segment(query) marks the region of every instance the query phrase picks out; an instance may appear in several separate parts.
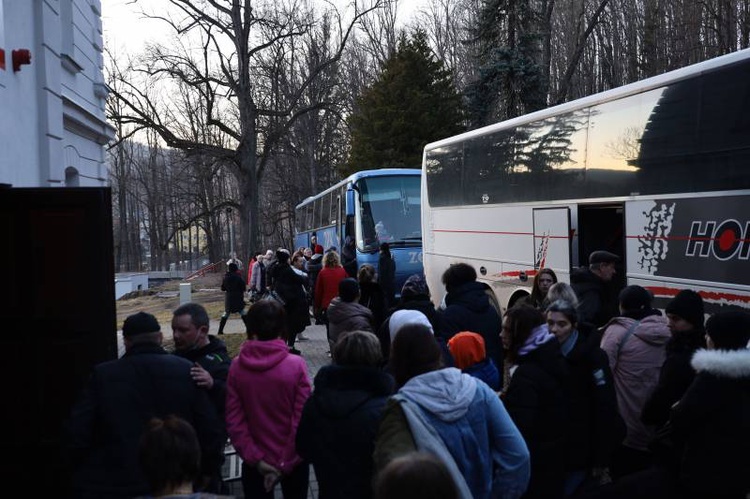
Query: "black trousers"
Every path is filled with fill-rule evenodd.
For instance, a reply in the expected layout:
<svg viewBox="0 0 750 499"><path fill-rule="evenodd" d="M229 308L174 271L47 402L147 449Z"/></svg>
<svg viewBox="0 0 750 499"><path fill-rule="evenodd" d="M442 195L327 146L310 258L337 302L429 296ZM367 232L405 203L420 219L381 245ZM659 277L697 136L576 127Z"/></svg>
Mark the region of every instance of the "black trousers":
<svg viewBox="0 0 750 499"><path fill-rule="evenodd" d="M283 475L279 483L280 483L284 499L306 499L308 494L309 476L309 463L303 462L295 468L287 475ZM242 466L242 481L244 497L247 499L274 499L274 490L267 492L264 487L264 480L262 475L253 467L243 463Z"/></svg>

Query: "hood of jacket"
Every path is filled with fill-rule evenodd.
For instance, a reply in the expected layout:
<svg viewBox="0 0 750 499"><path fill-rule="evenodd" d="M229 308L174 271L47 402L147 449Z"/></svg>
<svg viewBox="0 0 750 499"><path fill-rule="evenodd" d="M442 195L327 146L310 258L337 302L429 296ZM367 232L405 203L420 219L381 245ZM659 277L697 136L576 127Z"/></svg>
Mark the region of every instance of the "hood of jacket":
<svg viewBox="0 0 750 499"><path fill-rule="evenodd" d="M340 297L336 297L331 302L327 311L328 320L339 323L343 322L348 318L359 316L367 318L369 320L372 316L372 312L366 307L356 302L345 302L340 299Z"/></svg>
<svg viewBox="0 0 750 499"><path fill-rule="evenodd" d="M372 399L387 397L394 393L395 387L395 381L391 375L378 368L329 365L321 368L314 380L315 387L313 401L320 413L334 419L346 419L354 412Z"/></svg>
<svg viewBox="0 0 750 499"><path fill-rule="evenodd" d="M668 328L668 319L660 315L651 315L642 319L632 334L646 343L655 346L660 346L665 345L671 338L671 334ZM606 327L615 324L623 328L627 331L632 325L636 321L632 318L619 316L614 318L608 323Z"/></svg>
<svg viewBox="0 0 750 499"><path fill-rule="evenodd" d="M248 340L241 349L238 356L238 361L242 367L252 371L264 372L276 366L290 355L288 346L284 340L278 339L265 341L255 340Z"/></svg>
<svg viewBox="0 0 750 499"><path fill-rule="evenodd" d="M455 305L459 305L464 307L475 313L481 313L485 311L491 306L483 284L479 282L474 281L459 286L445 295L445 302L448 307Z"/></svg>
<svg viewBox="0 0 750 499"><path fill-rule="evenodd" d="M454 368L445 368L417 376L408 381L398 392L402 395L439 419L446 422L456 421L465 415L475 395L477 387L477 379Z"/></svg>
<svg viewBox="0 0 750 499"><path fill-rule="evenodd" d="M691 364L694 369L699 372L706 372L719 377L737 379L750 378L750 349L745 348L740 350L711 350L703 349L697 350L692 359Z"/></svg>

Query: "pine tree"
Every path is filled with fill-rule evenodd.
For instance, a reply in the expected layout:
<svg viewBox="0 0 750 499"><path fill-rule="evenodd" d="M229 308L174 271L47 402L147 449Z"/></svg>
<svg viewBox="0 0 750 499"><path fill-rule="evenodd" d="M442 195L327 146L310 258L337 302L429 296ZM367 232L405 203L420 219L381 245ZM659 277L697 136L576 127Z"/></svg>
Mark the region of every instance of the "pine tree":
<svg viewBox="0 0 750 499"><path fill-rule="evenodd" d="M396 51L385 63L379 78L358 98L356 111L349 118L351 133L351 151L345 174L360 170L391 167L420 168L424 145L428 143L463 131L461 99L452 82L451 74L433 55L424 32L418 30L408 39L402 35Z"/></svg>
<svg viewBox="0 0 750 499"><path fill-rule="evenodd" d="M478 22L472 33L478 68L478 77L466 88L467 110L472 127L477 127L514 117L546 107L548 80L544 48L549 40L549 9L554 2L533 2L529 0L484 0Z"/></svg>

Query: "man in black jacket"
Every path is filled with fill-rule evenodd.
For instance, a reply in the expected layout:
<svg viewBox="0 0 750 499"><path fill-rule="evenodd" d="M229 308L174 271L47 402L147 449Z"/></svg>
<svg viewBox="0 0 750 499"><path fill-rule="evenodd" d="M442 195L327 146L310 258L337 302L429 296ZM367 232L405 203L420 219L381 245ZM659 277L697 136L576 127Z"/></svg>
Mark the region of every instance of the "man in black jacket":
<svg viewBox="0 0 750 499"><path fill-rule="evenodd" d="M445 341L462 331L470 331L480 334L484 339L487 356L493 360L502 376L504 357L500 335L502 328L502 321L497 311L490 301L485 284L477 281L476 270L469 264L461 262L450 265L442 275L442 281L447 292L445 299L446 306L442 313L445 326Z"/></svg>
<svg viewBox="0 0 750 499"><path fill-rule="evenodd" d="M195 303L186 303L174 310L171 324L175 346L175 354L192 362L191 375L197 386L206 390L210 397L222 422L224 421L226 390L226 381L231 360L223 341L215 336L209 336L209 315L202 305ZM211 492L222 492L221 465L213 471L207 490Z"/></svg>
<svg viewBox="0 0 750 499"><path fill-rule="evenodd" d="M122 358L97 365L89 381L72 410L68 425L69 445L73 470L73 489L76 498L127 498L149 494L149 486L138 464L138 443L141 435L151 417L165 417L171 414L177 415L193 425L199 438L202 454L201 471L207 478L221 461L225 442L223 424L205 390L197 386L190 377L192 362L170 354L161 347L163 337L158 322L152 314L140 312L125 319L122 332L126 351Z"/></svg>
<svg viewBox="0 0 750 499"><path fill-rule="evenodd" d="M582 267L574 270L571 274L571 285L579 300L579 323L599 328L604 325L613 317L619 315L617 293L609 286L616 272L615 265L621 259L618 255L605 251L593 251L589 257L589 267Z"/></svg>

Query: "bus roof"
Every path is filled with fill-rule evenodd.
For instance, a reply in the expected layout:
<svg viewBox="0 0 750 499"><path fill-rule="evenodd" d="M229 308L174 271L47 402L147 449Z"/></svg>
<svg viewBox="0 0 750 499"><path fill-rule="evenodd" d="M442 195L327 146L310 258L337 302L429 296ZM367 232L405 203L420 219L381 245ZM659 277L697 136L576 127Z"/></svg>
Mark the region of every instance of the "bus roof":
<svg viewBox="0 0 750 499"><path fill-rule="evenodd" d="M430 143L425 146L425 151L478 136L500 129L515 126L584 108L600 104L615 99L625 97L650 90L722 67L745 60L750 58L750 48L748 48L691 65L652 77L615 88L531 113L469 131Z"/></svg>
<svg viewBox="0 0 750 499"><path fill-rule="evenodd" d="M355 182L363 178L390 176L417 176L421 175L421 167L413 168L388 168L358 171L352 174L326 189L312 196L307 197L295 206L295 210L304 205L308 204L315 199L331 192L346 184Z"/></svg>

